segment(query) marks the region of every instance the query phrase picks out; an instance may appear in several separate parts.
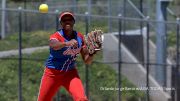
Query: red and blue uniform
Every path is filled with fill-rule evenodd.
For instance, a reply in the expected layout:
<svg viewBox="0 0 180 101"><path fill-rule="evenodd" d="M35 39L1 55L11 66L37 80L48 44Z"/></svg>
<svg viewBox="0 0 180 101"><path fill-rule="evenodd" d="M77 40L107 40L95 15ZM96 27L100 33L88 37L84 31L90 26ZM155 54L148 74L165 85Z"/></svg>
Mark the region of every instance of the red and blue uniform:
<svg viewBox="0 0 180 101"><path fill-rule="evenodd" d="M76 31L72 31L74 32L75 39L76 39L78 43L78 47L77 48L69 47L64 47L58 50L53 50L55 49L50 48L50 54L48 59L46 63L46 67L66 71L70 70L74 68L76 64L75 61L77 56L80 52L80 51L84 44L83 39L83 38L82 34L76 32ZM67 38L69 37L66 37L63 31L64 30L60 30L55 33L56 34L51 35L50 40L53 39L57 40L61 42L66 42L72 40Z"/></svg>
<svg viewBox="0 0 180 101"><path fill-rule="evenodd" d="M38 97L38 101L52 101L52 99L55 94L61 86L65 87L65 88L72 96L74 100L75 101L87 101L87 99L85 95L83 86L77 71L76 68L76 58L77 56L80 52L83 46L84 47L85 47L82 34L75 31L73 31L74 36L73 40L74 38L78 43L78 47L76 48L70 47L72 46L66 46L58 50L54 50L54 49L50 47L50 54L45 64L46 68L45 68L43 76L41 80L41 83ZM50 36L50 40L53 39L57 40L60 42L66 42L72 40L65 35L63 29L59 30Z"/></svg>

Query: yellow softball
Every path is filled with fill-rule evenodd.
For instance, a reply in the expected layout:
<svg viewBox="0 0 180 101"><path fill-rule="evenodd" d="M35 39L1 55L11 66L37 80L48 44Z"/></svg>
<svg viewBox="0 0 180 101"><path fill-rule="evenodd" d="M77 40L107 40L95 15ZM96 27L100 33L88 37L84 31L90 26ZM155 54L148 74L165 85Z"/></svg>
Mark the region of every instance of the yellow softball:
<svg viewBox="0 0 180 101"><path fill-rule="evenodd" d="M42 13L47 13L48 11L48 5L46 4L41 4L39 7L39 11Z"/></svg>

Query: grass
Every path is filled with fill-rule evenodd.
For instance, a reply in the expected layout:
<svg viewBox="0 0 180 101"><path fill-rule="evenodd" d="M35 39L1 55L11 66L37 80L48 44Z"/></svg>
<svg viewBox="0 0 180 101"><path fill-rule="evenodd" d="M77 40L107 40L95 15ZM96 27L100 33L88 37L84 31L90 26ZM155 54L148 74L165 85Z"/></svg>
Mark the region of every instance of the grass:
<svg viewBox="0 0 180 101"><path fill-rule="evenodd" d="M54 33L51 31L47 32L43 31L37 31L35 32L23 32L22 35L22 48L33 47L39 46L48 45L48 40L51 33ZM13 49L17 49L18 47L19 42L18 33L14 33L16 34L11 35L0 41L0 51Z"/></svg>
<svg viewBox="0 0 180 101"><path fill-rule="evenodd" d="M22 70L22 88L23 100L26 101L35 101L37 98L38 90L40 82L41 77L43 73L44 67L44 62L48 55L48 50L42 50L29 55L23 55ZM89 68L89 89L90 99L93 101L113 101L117 99L117 94L118 94L116 90L100 90L100 87L117 87L117 75L115 71L111 69L108 65L104 64L99 64L93 63ZM18 61L17 56L12 56L14 57L8 57L12 59L8 60L2 59L0 61L1 68L0 69L0 79L2 83L0 85L1 86L0 91L1 89L0 96L0 101L6 100L11 101L18 101ZM137 98L141 97L141 99L144 95L142 92L138 91L123 91L122 94L123 94L123 98L124 100L128 98L136 97ZM80 76L83 82L85 82L85 67L80 58L78 58L77 68L80 74ZM125 87L134 87L127 79L123 77L122 82L122 86ZM61 95L65 95L66 101L70 100L70 97L64 89L60 89ZM96 59L100 59L101 57L101 53L98 53L100 54L94 58ZM38 62L37 59L42 59Z"/></svg>

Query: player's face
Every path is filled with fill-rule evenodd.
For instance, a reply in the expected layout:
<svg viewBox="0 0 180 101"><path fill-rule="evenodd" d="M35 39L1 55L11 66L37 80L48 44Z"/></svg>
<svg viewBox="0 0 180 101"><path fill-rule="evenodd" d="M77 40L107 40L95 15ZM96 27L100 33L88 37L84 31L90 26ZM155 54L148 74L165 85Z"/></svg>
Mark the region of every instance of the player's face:
<svg viewBox="0 0 180 101"><path fill-rule="evenodd" d="M66 30L73 30L74 22L73 18L71 17L73 16L64 16L61 21L62 28Z"/></svg>

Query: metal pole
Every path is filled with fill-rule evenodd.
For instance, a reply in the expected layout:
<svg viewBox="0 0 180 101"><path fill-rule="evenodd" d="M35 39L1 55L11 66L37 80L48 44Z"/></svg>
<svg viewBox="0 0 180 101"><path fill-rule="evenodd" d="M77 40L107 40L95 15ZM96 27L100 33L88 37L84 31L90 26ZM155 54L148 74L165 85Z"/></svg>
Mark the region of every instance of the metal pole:
<svg viewBox="0 0 180 101"><path fill-rule="evenodd" d="M60 24L59 20L59 16L58 12L60 11L56 10L55 13L56 11L56 30L60 29L59 28L59 24Z"/></svg>
<svg viewBox="0 0 180 101"><path fill-rule="evenodd" d="M140 0L140 11L143 15L143 0ZM141 20L140 22L140 33L142 36L143 31L142 33L143 23ZM141 19L144 17L140 16Z"/></svg>
<svg viewBox="0 0 180 101"><path fill-rule="evenodd" d="M86 91L86 95L89 100L89 65L85 65L85 82L86 86L85 84ZM89 30L89 20L88 22L89 15L88 17L89 13L88 12L84 13L86 14L85 20L86 24L86 36L88 34Z"/></svg>
<svg viewBox="0 0 180 101"><path fill-rule="evenodd" d="M2 9L1 23L1 39L4 39L5 37L5 21L6 17L5 19L6 11L5 12L6 4L6 0L2 0L2 7L3 11Z"/></svg>
<svg viewBox="0 0 180 101"><path fill-rule="evenodd" d="M87 8L88 6L88 14L91 15L91 0L88 0L87 4L88 2ZM88 24L90 24L90 20L91 20L90 16L88 16Z"/></svg>
<svg viewBox="0 0 180 101"><path fill-rule="evenodd" d="M180 35L179 37L180 31L179 32L180 28L180 18L177 18L177 31L176 35L177 39L176 48L176 55L177 53L176 58L176 73L174 74L176 74L175 78L176 78L175 82L176 84L175 85L176 91L175 95L176 99L175 97L176 100L174 101L180 101L180 78L179 80L180 72L179 68L180 70L179 66L180 56L179 58L180 53L179 55L179 51L180 39L179 41Z"/></svg>
<svg viewBox="0 0 180 101"><path fill-rule="evenodd" d="M17 8L19 9L19 63L18 74L19 80L18 78L19 82L17 83L19 83L18 88L18 97L19 101L22 101L22 10L21 12L22 8L21 7Z"/></svg>
<svg viewBox="0 0 180 101"><path fill-rule="evenodd" d="M128 1L124 0L123 3L123 17L126 17L126 2ZM126 33L126 20L123 21L123 27L122 25L123 31L124 36Z"/></svg>
<svg viewBox="0 0 180 101"><path fill-rule="evenodd" d="M177 75L176 70L176 68L177 62L176 65L172 65L171 70L171 86L172 88L176 88L176 85L175 87L176 83L176 73ZM175 101L175 94L176 90L172 90L171 93L171 101ZM176 38L178 38L177 36ZM176 44L177 46L177 43ZM176 50L176 52L177 52L177 51Z"/></svg>
<svg viewBox="0 0 180 101"><path fill-rule="evenodd" d="M48 15L46 13L44 14L42 20L43 18L43 30L47 30L46 25L47 22L46 22Z"/></svg>
<svg viewBox="0 0 180 101"><path fill-rule="evenodd" d="M147 19L146 25L147 29L147 33L146 46L146 58L147 56L146 63L146 73L147 71L146 77L146 81L147 79L146 84L147 89L146 92L147 96L146 97L147 101L150 101L149 94L149 61L150 63L149 58L149 53L150 55L149 50L149 20L148 22L149 18L148 16Z"/></svg>
<svg viewBox="0 0 180 101"><path fill-rule="evenodd" d="M56 32L59 28L59 16L58 12L60 11L56 10L55 9L56 17ZM60 91L58 89L56 96L56 101L60 101Z"/></svg>
<svg viewBox="0 0 180 101"><path fill-rule="evenodd" d="M119 17L118 21L119 19L119 43L118 48L119 52L117 53L119 54L118 57L119 55L118 60L118 87L120 90L121 86L121 46L122 40L121 31L122 23L121 19L121 15L120 14L118 15ZM122 91L118 90L118 101L121 101L121 92Z"/></svg>
<svg viewBox="0 0 180 101"><path fill-rule="evenodd" d="M156 46L159 48L156 48L156 56L157 56L156 58L157 64L166 64L166 60L167 54L166 56L167 51L166 53L167 47L166 43L167 41L167 37L166 24L163 22L167 20L166 9L168 5L169 2L165 1L157 0L156 9L156 17L157 21L163 21L158 23L157 24L156 35L157 39L156 42ZM166 66L164 66L160 65L162 66L157 66L156 71L156 79L161 86L166 87Z"/></svg>
<svg viewBox="0 0 180 101"><path fill-rule="evenodd" d="M24 12L24 16L25 20L24 18L25 31L27 31L27 14L28 13ZM26 3L28 2L25 0L24 1L24 9L28 8L27 7Z"/></svg>
<svg viewBox="0 0 180 101"><path fill-rule="evenodd" d="M111 22L112 20L111 19L113 18L110 18L111 14L111 0L108 0L108 16L109 16L108 20L108 24L109 28L108 26L108 32L111 32L112 30L112 26Z"/></svg>
<svg viewBox="0 0 180 101"><path fill-rule="evenodd" d="M73 0L73 12L76 13L77 13L77 0Z"/></svg>

